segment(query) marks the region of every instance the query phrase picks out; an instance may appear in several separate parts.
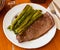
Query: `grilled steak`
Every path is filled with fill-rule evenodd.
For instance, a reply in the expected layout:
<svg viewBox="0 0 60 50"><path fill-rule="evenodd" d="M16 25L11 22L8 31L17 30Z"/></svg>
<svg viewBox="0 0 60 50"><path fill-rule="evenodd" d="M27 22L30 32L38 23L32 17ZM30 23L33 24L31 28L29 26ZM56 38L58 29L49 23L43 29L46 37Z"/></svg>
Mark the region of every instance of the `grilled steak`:
<svg viewBox="0 0 60 50"><path fill-rule="evenodd" d="M44 15L33 23L22 35L16 35L16 37L19 43L20 42L29 41L33 39L35 39L41 36L51 29L54 25L54 21L51 15L50 15L47 11Z"/></svg>

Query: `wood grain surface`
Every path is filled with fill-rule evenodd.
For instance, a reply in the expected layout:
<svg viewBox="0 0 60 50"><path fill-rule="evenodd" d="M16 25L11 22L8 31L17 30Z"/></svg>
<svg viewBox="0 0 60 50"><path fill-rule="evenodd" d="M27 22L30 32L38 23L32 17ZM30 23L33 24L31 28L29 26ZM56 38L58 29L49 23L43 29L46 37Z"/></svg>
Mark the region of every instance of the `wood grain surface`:
<svg viewBox="0 0 60 50"><path fill-rule="evenodd" d="M3 21L4 17L7 12L11 7L8 6L7 3L11 1L10 0L6 0L6 4L3 10L0 12L0 50L13 50L12 47L13 44L14 50L30 50L28 49L24 49L17 46L16 46L9 41L4 34L3 29ZM52 41L43 47L35 49L29 49L32 50L60 50L60 31L58 30L57 29L55 37L52 39ZM25 3L29 3L31 1L29 0L15 0L16 2L16 6L18 4ZM42 4L41 5L45 7L46 9L52 0L47 0L46 3Z"/></svg>

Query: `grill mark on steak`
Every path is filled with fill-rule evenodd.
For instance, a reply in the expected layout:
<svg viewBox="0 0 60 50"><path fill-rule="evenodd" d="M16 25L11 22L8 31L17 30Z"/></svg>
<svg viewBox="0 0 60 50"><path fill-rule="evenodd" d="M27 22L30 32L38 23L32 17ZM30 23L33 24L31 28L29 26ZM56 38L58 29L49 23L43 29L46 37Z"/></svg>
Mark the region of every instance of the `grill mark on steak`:
<svg viewBox="0 0 60 50"><path fill-rule="evenodd" d="M39 37L43 35L51 29L54 25L55 24L53 19L51 15L47 12L43 15L44 16L40 18L33 23L22 35L17 35L16 37L19 43L20 42L29 41L33 39L37 39Z"/></svg>

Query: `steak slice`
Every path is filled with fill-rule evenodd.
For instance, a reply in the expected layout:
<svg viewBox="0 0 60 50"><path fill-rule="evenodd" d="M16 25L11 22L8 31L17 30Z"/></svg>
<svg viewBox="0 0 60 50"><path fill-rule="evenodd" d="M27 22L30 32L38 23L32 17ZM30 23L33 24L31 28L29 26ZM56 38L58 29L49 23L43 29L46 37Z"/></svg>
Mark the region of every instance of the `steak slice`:
<svg viewBox="0 0 60 50"><path fill-rule="evenodd" d="M33 39L35 39L41 36L50 30L54 25L55 24L53 19L51 15L50 15L47 11L44 15L33 23L22 35L16 35L16 37L18 41L18 42L22 42L29 41Z"/></svg>

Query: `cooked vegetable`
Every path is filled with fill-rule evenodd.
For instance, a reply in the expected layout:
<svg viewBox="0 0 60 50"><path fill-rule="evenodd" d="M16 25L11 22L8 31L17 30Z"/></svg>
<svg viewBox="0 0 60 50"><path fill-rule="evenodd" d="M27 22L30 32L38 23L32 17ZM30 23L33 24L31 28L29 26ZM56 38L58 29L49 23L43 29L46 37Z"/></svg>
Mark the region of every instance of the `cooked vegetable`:
<svg viewBox="0 0 60 50"><path fill-rule="evenodd" d="M19 33L21 35L32 23L37 19L42 16L42 13L38 10L32 17L31 19L24 27L19 29L19 27L17 31L16 29L16 33Z"/></svg>
<svg viewBox="0 0 60 50"><path fill-rule="evenodd" d="M28 5L26 5L26 6L23 10L13 22L12 21L11 28L9 29L13 30L14 27L17 22L25 13L30 6Z"/></svg>
<svg viewBox="0 0 60 50"><path fill-rule="evenodd" d="M15 29L21 25L21 24L24 20L31 12L32 10L33 12L33 8L30 6L27 10L25 14L20 18L22 19L19 19L15 26Z"/></svg>
<svg viewBox="0 0 60 50"><path fill-rule="evenodd" d="M33 10L30 15L26 17L26 18L21 24L15 31L17 31L26 25L34 14L35 14L37 10Z"/></svg>
<svg viewBox="0 0 60 50"><path fill-rule="evenodd" d="M21 34L19 35L23 34L24 31L36 20L40 17L42 16L42 11L40 10L34 10L30 5L26 5L25 7L19 15L12 21L11 25L8 26L8 29L13 31L17 34Z"/></svg>
<svg viewBox="0 0 60 50"><path fill-rule="evenodd" d="M10 26L9 24L8 29L11 30L11 25Z"/></svg>

